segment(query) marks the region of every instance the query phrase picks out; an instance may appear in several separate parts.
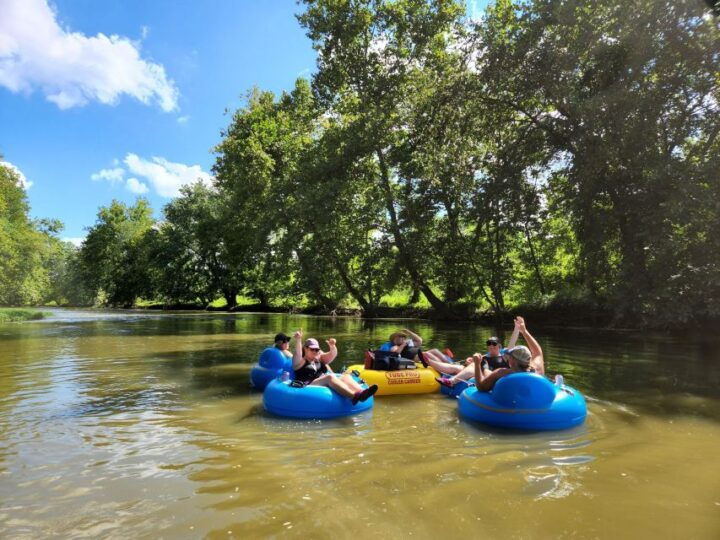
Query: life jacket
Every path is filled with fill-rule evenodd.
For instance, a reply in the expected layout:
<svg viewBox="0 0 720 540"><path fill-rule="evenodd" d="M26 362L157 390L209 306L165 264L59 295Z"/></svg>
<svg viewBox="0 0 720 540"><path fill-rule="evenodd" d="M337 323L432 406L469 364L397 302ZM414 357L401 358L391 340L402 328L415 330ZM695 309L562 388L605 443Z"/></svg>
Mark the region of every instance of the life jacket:
<svg viewBox="0 0 720 540"><path fill-rule="evenodd" d="M310 383L322 375L326 374L328 371L327 365L321 362L309 362L305 359L305 364L300 368L294 371L295 380L308 384Z"/></svg>

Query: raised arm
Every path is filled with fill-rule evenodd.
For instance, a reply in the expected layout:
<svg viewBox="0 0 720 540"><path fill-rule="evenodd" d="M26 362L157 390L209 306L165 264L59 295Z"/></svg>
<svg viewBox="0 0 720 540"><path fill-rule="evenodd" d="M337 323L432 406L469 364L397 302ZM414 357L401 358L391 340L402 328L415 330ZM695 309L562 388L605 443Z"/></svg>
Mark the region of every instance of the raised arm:
<svg viewBox="0 0 720 540"><path fill-rule="evenodd" d="M520 332L520 330L518 324L518 319L517 317L514 321L514 328L511 336L509 341L507 345L507 348L511 348L515 346L517 342Z"/></svg>
<svg viewBox="0 0 720 540"><path fill-rule="evenodd" d="M322 363L326 364L330 364L337 356L336 340L333 338L329 338L326 342L330 351L324 352L320 355L320 359Z"/></svg>
<svg viewBox="0 0 720 540"><path fill-rule="evenodd" d="M294 334L295 343L295 347L293 355L293 360L292 364L293 370L297 370L301 368L304 364L304 360L302 355L303 345L302 341L303 335L302 330L298 329Z"/></svg>
<svg viewBox="0 0 720 540"><path fill-rule="evenodd" d="M423 344L423 339L417 334L406 328L402 330L413 340L415 346L419 347Z"/></svg>
<svg viewBox="0 0 720 540"><path fill-rule="evenodd" d="M526 342L531 354L531 365L535 370L535 372L543 376L545 372L544 365L544 357L543 352L539 344L527 329L523 317L516 317L516 325Z"/></svg>

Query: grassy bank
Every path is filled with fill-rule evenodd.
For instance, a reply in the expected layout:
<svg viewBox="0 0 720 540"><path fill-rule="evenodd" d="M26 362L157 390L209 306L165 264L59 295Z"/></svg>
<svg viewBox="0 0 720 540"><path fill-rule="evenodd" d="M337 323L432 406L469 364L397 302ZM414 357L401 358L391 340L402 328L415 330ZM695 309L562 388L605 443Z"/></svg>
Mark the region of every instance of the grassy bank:
<svg viewBox="0 0 720 540"><path fill-rule="evenodd" d="M16 308L0 308L0 323L44 319L48 313L32 309Z"/></svg>

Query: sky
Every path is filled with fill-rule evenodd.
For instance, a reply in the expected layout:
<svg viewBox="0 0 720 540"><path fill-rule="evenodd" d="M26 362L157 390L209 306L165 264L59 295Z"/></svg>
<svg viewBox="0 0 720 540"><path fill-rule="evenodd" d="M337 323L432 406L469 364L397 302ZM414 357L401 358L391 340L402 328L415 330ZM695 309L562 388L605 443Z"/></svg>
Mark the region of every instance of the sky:
<svg viewBox="0 0 720 540"><path fill-rule="evenodd" d="M278 93L291 89L298 76L310 77L315 69L316 54L295 17L301 8L294 0L51 0L0 0L0 154L20 175L27 192L32 217L61 219L65 227L60 237L78 244L95 221L98 209L115 199L132 205L139 195L147 198L160 218L162 207L176 196L181 185L200 179L210 183L215 147L233 112L244 104L245 94L255 86ZM484 7L485 0L468 0L468 13L476 18Z"/></svg>

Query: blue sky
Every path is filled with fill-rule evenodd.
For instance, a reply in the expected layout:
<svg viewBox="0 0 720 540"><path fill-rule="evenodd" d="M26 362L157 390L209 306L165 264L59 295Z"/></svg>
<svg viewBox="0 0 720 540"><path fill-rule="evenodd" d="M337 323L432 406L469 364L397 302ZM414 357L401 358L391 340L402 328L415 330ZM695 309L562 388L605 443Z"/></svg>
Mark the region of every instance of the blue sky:
<svg viewBox="0 0 720 540"><path fill-rule="evenodd" d="M159 218L161 207L173 198L181 184L199 177L208 179L214 159L212 151L229 119L225 112L241 107L245 93L255 85L277 93L291 88L297 76L309 76L315 68L315 52L294 16L301 8L292 0L216 0L200 2L181 0L0 0L0 154L24 176L33 217L59 218L66 225L61 237L78 240L95 221L98 208L116 199L132 204L139 194L148 198ZM469 0L469 13L478 14L485 0Z"/></svg>

